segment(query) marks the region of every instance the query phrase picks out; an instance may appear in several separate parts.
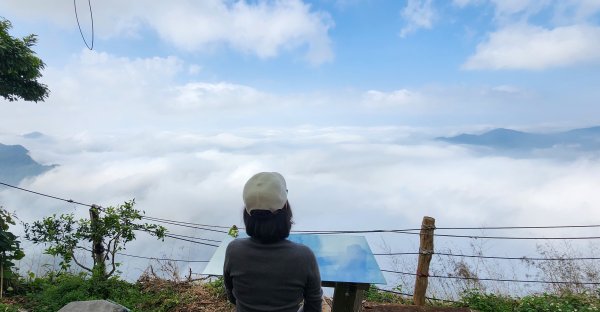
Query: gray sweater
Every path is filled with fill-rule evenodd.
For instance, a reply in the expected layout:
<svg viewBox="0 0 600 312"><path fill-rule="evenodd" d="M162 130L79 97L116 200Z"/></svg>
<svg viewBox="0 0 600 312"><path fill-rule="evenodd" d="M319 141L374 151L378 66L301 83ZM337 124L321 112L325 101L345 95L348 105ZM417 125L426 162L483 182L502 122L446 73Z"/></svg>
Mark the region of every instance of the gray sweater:
<svg viewBox="0 0 600 312"><path fill-rule="evenodd" d="M292 242L286 239L274 243L264 244L253 238L244 238L232 241L227 247L224 265L224 282L229 300L236 306L238 312L270 311L287 312L297 312L300 304L304 299L304 312L321 312L322 293L319 269L313 252L306 246Z"/></svg>

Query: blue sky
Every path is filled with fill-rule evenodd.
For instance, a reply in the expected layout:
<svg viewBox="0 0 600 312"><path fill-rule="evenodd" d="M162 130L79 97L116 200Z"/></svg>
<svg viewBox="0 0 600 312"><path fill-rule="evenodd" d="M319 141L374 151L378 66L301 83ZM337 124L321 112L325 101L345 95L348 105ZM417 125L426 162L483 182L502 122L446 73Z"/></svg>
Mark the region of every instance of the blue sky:
<svg viewBox="0 0 600 312"><path fill-rule="evenodd" d="M460 126L471 125L506 126L585 126L598 123L596 99L599 95L593 82L599 80L600 48L600 5L594 0L563 1L425 0L395 1L292 1L208 1L200 3L185 1L167 4L132 2L125 4L106 2L92 3L95 19L95 52L131 61L176 58L182 68L164 84L209 83L226 83L249 87L264 93L316 102L320 100L347 104L345 109L310 109L310 115L286 118L286 123L306 124L326 116L319 124L352 125L375 125L406 124L416 126ZM21 1L7 1L0 5L4 16L13 21L15 34L37 33L41 39L36 50L52 69L76 63L78 57L86 53L76 25L71 1L60 1L52 5ZM87 3L78 0L81 24L89 41L91 33ZM370 111L367 119L356 102L372 103L381 110ZM375 90L379 96L375 98L367 94Z"/></svg>
<svg viewBox="0 0 600 312"><path fill-rule="evenodd" d="M230 47L222 41L208 42L209 51L198 45L192 52L170 44L167 38L158 36L156 27L141 26L134 30L136 34L96 38L96 47L98 51L134 58L177 56L186 62L203 67L203 79L225 80L267 89L271 91L303 91L357 88L393 90L399 88L417 87L427 84L471 83L476 84L518 84L526 87L555 84L566 74L585 79L598 76L586 69L590 64L597 65L597 55L582 61L572 60L565 72L560 60L545 63L540 69L531 71L525 66L501 70L485 67L475 70L460 69L476 52L477 46L497 30L516 24L543 27L547 32L560 26L554 22L558 4L550 2L527 18L522 17L526 12L509 13L506 22L495 16L501 7L485 1L462 5L448 1L412 1L408 3L401 1L374 2L370 1L350 1L346 4L331 1L304 4L308 14L321 14L321 22L328 26L321 34L330 41L326 47L332 56L324 56L313 64L306 62L307 42L300 42L299 46L290 50L280 49L273 55L260 57L254 53ZM60 29L60 37L55 34L56 30L48 29L49 36L58 39L58 44L41 39L40 52L50 61L65 62L65 55L78 54L83 46L76 26L72 23ZM82 24L89 41L90 30L85 2L81 1L80 6ZM580 22L593 25L599 24L597 12ZM96 12L96 29L108 28L98 16L101 12ZM425 14L423 25L411 20L414 15ZM45 28L29 30L43 36ZM418 9L404 14L412 5ZM106 2L92 5L110 7ZM524 5L522 11L529 10ZM194 27L192 22L186 27Z"/></svg>
<svg viewBox="0 0 600 312"><path fill-rule="evenodd" d="M92 1L96 39L93 52L86 49L78 31L71 1L1 0L0 14L13 23L12 35L39 34L39 44L34 48L47 65L42 80L52 92L44 103L0 101L0 144L23 144L38 163L61 165L35 178L21 181L21 187L107 206L133 198L151 216L211 224L241 224L241 190L245 181L257 171L279 171L287 178L298 229L414 228L424 215L435 216L441 226L599 224L600 158L597 151L581 151L558 146L519 157L436 142L431 138L500 127L543 132L600 125L600 0L436 0L382 1L357 0L289 1ZM46 216L48 211L86 213L81 209L4 189L0 191L0 204L28 222ZM154 257L156 253L205 259L213 250L206 248L191 249L188 245L162 244L143 238L129 252ZM535 254L535 245L525 242L512 246L489 243L495 254ZM90 37L87 1L77 0L84 35ZM413 247L408 241L388 241L395 251ZM21 136L35 130L45 135L34 139ZM180 229L180 235L202 235ZM372 246L382 241L375 236Z"/></svg>

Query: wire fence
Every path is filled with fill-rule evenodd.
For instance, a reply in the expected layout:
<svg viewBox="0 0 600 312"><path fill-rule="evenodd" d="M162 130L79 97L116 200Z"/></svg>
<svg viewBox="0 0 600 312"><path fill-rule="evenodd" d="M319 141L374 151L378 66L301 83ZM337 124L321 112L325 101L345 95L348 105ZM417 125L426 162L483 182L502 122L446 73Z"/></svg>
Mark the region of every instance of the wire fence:
<svg viewBox="0 0 600 312"><path fill-rule="evenodd" d="M427 252L398 252L374 253L373 256L409 256L433 255L457 258L463 258L505 260L532 261L593 261L600 260L600 257L542 257L520 256L501 256L478 254L461 254L446 252L437 252L432 250ZM511 283L556 284L600 285L600 282L588 281L575 281L520 279L510 279L486 277L457 276L449 273L444 275L436 274L426 274L428 278L476 281ZM538 226L500 226L478 227L435 227L428 230L460 231L473 230L519 230L532 229L541 230L564 229L587 229L600 228L596 223L586 225L560 225ZM466 239L513 240L598 240L600 236L541 237L525 236L495 236L481 235L436 233L432 236ZM343 230L297 230L293 233L328 235L333 234L366 234L381 233L405 235L420 235L421 228L406 228L402 229ZM149 216L141 216L145 220L175 227L190 228L207 232L226 234L231 227L223 225L204 224ZM203 237L191 236L176 233L168 228L165 237L172 239L217 248L222 241ZM77 201L43 193L0 182L3 186L32 194L105 211L101 206L84 203ZM177 259L162 257L150 257L119 252L118 254L128 257L152 260L194 263L207 263L209 260ZM423 276L421 274L383 268L381 271L386 273L410 276ZM413 296L410 294L379 288L377 290L400 295ZM456 302L456 301L427 297L428 300L435 300L449 302Z"/></svg>

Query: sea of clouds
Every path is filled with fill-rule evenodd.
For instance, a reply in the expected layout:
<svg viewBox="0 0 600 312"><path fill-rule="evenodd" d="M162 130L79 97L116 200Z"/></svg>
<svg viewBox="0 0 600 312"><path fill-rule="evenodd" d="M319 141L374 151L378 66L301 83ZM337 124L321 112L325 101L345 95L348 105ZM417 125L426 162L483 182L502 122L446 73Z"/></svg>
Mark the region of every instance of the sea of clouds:
<svg viewBox="0 0 600 312"><path fill-rule="evenodd" d="M21 187L81 202L109 206L135 198L137 207L152 217L223 226L242 225L241 213L242 209L241 190L246 180L258 171L279 171L287 178L290 201L294 210L295 230L358 230L419 228L423 216L433 216L438 227L589 224L598 223L600 161L594 152L573 152L570 158L545 156L515 157L471 150L468 146L457 146L435 141L434 132L400 127L327 127L304 126L278 129L254 128L208 134L190 132L120 133L105 135L42 136L33 138L2 133L0 141L6 144L21 144L27 147L34 159L42 163L60 165L40 176L22 181ZM23 222L31 222L53 214L72 213L80 217L87 217L87 208L3 187L0 191L0 200L5 208L16 213ZM211 257L214 248L166 238L164 242L139 234L138 239L127 247L126 253L149 257L167 257L190 260L205 260ZM535 256L538 241L479 241L438 237L435 249L451 249L468 253L473 251L473 242L487 255ZM374 252L413 252L418 250L418 236L397 234L366 234ZM517 236L570 236L593 235L593 230L563 230L463 231L442 233ZM123 276L136 279L151 261L123 257ZM172 233L221 240L225 234L164 224ZM27 270L40 270L43 261L38 247L21 265ZM190 267L196 274L202 271L203 263L180 263L182 274ZM397 260L381 258L381 268L397 267ZM387 279L393 283L397 277L390 275Z"/></svg>

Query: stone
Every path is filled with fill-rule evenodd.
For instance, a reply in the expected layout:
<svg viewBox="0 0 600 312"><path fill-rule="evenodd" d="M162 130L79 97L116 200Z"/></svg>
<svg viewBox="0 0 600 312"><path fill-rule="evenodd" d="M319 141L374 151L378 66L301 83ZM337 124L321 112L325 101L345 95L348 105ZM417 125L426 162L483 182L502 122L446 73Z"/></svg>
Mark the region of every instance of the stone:
<svg viewBox="0 0 600 312"><path fill-rule="evenodd" d="M125 307L115 303L105 300L91 300L89 301L80 301L72 302L66 305L57 312L129 312L130 310Z"/></svg>

